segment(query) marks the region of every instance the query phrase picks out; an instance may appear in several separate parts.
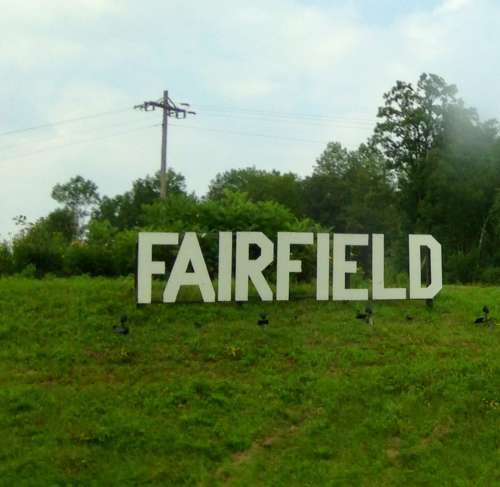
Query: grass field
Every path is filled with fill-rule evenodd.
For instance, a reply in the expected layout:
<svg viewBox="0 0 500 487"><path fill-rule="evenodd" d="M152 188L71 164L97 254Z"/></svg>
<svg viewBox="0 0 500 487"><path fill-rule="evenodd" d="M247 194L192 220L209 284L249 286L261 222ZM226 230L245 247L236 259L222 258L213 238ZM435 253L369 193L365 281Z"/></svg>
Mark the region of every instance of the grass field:
<svg viewBox="0 0 500 487"><path fill-rule="evenodd" d="M10 278L0 279L0 486L82 485L288 485L499 485L500 477L500 326L491 331L471 324L486 303L500 316L500 288L447 286L430 311L421 302L374 303L374 329L353 317L361 305L310 301L216 305L180 304L134 308L132 279L113 280L84 278L37 280ZM129 336L117 335L111 331L123 313L129 314ZM256 325L261 311L268 313L270 323L266 330Z"/></svg>

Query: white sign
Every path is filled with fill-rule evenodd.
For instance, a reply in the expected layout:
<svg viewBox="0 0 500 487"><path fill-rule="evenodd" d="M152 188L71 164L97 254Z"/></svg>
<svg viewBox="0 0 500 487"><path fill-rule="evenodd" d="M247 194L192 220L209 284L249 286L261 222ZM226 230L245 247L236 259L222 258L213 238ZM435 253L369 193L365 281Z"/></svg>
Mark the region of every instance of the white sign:
<svg viewBox="0 0 500 487"><path fill-rule="evenodd" d="M250 280L263 301L289 301L289 289L290 273L302 273L302 261L291 258L291 246L316 245L316 300L350 300L369 300L369 289L350 289L345 287L345 275L357 273L357 261L346 260L346 247L369 245L369 234L336 234L304 232L281 232L277 233L276 266L276 290L275 294L262 273L274 263L275 245L263 232L236 232L235 266L233 270L233 232L219 232L219 245L217 287L215 291L196 233L186 232L181 243L163 293L163 303L174 303L182 286L198 286L204 302L248 301ZM430 235L409 235L409 292L404 288L386 288L384 284L384 235L372 234L372 299L377 300L432 299L442 288L442 260L441 245ZM179 246L179 233L164 233L140 232L138 240L137 302L141 304L151 303L153 275L167 276L165 261L153 261L153 246ZM430 252L431 283L422 288L421 261L421 247L427 247ZM261 254L256 258L251 258L249 246L258 246ZM330 268L330 256L333 264Z"/></svg>

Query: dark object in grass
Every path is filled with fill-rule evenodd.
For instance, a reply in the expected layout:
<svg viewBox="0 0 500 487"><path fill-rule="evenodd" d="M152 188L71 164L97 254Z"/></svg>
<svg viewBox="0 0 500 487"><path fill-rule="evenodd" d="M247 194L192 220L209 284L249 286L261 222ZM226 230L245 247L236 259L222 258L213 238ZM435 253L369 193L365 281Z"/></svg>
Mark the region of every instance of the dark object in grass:
<svg viewBox="0 0 500 487"><path fill-rule="evenodd" d="M413 319L414 318L410 315L406 315L406 320L408 321L412 321Z"/></svg>
<svg viewBox="0 0 500 487"><path fill-rule="evenodd" d="M373 314L372 308L368 305L367 307L366 305L365 311L364 313L358 312L356 316L356 319L365 320L370 316Z"/></svg>
<svg viewBox="0 0 500 487"><path fill-rule="evenodd" d="M200 327L201 329L202 325L200 322L196 321L195 320L194 325L195 327L199 329Z"/></svg>
<svg viewBox="0 0 500 487"><path fill-rule="evenodd" d="M487 316L485 317L481 317L477 318L473 323L479 326L480 325L488 325L491 331L496 324L496 318Z"/></svg>
<svg viewBox="0 0 500 487"><path fill-rule="evenodd" d="M484 316L477 318L474 322L475 325L485 324L490 321L489 314L490 310L489 310L488 306L484 305L482 309Z"/></svg>
<svg viewBox="0 0 500 487"><path fill-rule="evenodd" d="M373 311L370 305L366 306L365 311L364 313L358 312L356 316L356 319L365 320L372 327L374 323L373 318Z"/></svg>
<svg viewBox="0 0 500 487"><path fill-rule="evenodd" d="M113 326L113 331L118 334L125 335L126 335L130 332L129 331L128 327L124 326L115 326L114 328Z"/></svg>
<svg viewBox="0 0 500 487"><path fill-rule="evenodd" d="M269 323L269 321L267 317L267 313L263 312L260 313L260 318L257 323L258 325L262 327L266 327Z"/></svg>
<svg viewBox="0 0 500 487"><path fill-rule="evenodd" d="M129 331L128 327L124 324L128 322L128 316L129 315L125 314L120 317L120 326L117 326L113 327L113 331L118 334L126 335L130 332Z"/></svg>

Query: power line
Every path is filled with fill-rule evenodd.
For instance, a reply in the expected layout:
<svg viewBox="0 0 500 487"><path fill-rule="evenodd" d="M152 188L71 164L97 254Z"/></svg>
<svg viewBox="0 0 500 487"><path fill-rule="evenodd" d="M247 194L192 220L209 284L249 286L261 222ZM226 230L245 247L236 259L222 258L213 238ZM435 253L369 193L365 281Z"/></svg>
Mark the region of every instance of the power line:
<svg viewBox="0 0 500 487"><path fill-rule="evenodd" d="M237 118L251 120L260 120L272 122L284 122L308 125L324 126L333 124L343 128L349 128L365 130L372 130L373 124L366 119L350 119L345 117L314 114L283 112L269 110L251 109L236 107L221 107L210 105L200 105L206 107L205 113L210 117ZM240 131L212 128L199 126L181 125L190 129L250 137L256 137L298 142L327 144L327 140L316 140ZM31 131L100 117L124 112L132 109L129 107L90 114L69 119L60 120L50 123L18 129L0 133L3 136ZM73 145L92 142L144 129L161 125L155 124L136 128L129 131L122 131L115 134L57 145L8 158L14 159ZM169 97L167 115L179 118L185 118L187 114L192 113L185 108L179 108ZM162 107L162 100L147 102L139 106L147 111ZM129 125L129 123L108 125L112 127L117 127ZM102 130L102 128L83 131L83 133L91 133L97 130ZM16 147L16 145L10 145L7 149ZM182 126L174 124L175 128ZM349 126L344 122L350 122ZM57 136L51 140L57 140Z"/></svg>
<svg viewBox="0 0 500 487"><path fill-rule="evenodd" d="M292 119L294 122L298 119L309 122L328 123L348 123L356 128L360 125L371 125L375 122L375 118L357 117L347 117L331 115L295 112L284 112L271 110L253 109L238 107L228 107L212 105L198 105L202 108L207 108L204 112L213 116L221 116L232 118L257 118L265 120L280 121L284 121ZM42 129L76 122L125 112L131 110L131 107L123 108L90 114L68 119L64 119L53 122L1 132L0 137ZM159 102L149 102L148 110L154 109L154 103L158 104ZM179 109L179 111L189 113L187 110Z"/></svg>
<svg viewBox="0 0 500 487"><path fill-rule="evenodd" d="M371 124L361 125L348 125L340 122L320 121L312 121L300 119L279 118L275 119L274 117L269 118L244 114L224 114L212 113L209 110L208 117L214 117L233 118L247 120L262 120L265 122L283 122L307 126L317 126L322 127L329 126L332 124L340 128L367 130L371 130L373 128ZM129 126L135 123L133 120L132 122L118 123L107 125L103 127L93 128L89 130L79 130L75 135L91 133L110 127L120 127ZM18 147L24 146L24 143L18 143L5 146L0 146L0 154L8 150L16 149ZM223 132L225 129L209 129L212 131L216 131ZM62 136L54 136L49 140L56 140ZM297 139L287 138L287 140L305 140L303 139ZM202 115L207 115L204 111ZM247 136L251 134L243 134ZM198 129L202 129L200 126Z"/></svg>
<svg viewBox="0 0 500 487"><path fill-rule="evenodd" d="M25 132L56 126L69 123L73 123L78 121L95 118L108 115L120 113L131 110L132 106L127 108L113 110L86 115L69 119L58 120L58 121L24 128L16 129L0 133L0 137Z"/></svg>
<svg viewBox="0 0 500 487"><path fill-rule="evenodd" d="M79 130L73 133L69 134L70 136L74 135L78 136L82 134L91 134L96 132L100 132L104 129L125 127L132 126L137 124L137 120L133 120L122 123L107 124L103 126L95 127L85 130ZM4 155L5 151L9 151L21 147L25 147L26 141L19 141L13 144L7 145L0 145L0 155ZM62 134L49 137L47 141L55 141L66 136L63 134Z"/></svg>
<svg viewBox="0 0 500 487"><path fill-rule="evenodd" d="M33 151L23 154L8 158L1 162L28 157L37 154L51 151L70 146L103 140L146 129L159 126L162 124L154 124L150 125L144 126L139 127L129 130L122 131L100 137L95 137L78 141L62 144L41 149Z"/></svg>
<svg viewBox="0 0 500 487"><path fill-rule="evenodd" d="M316 144L327 144L331 141L324 140L299 138L273 135L267 134L229 130L197 126L171 124L171 126L179 128L186 128L194 130L221 133L240 136L265 138L278 140ZM83 144L106 139L150 128L161 126L163 124L158 123L150 125L138 127L130 130L121 131L113 134L76 141L49 147L10 157L3 160L5 161L28 157L35 154L48 152L75 145Z"/></svg>
<svg viewBox="0 0 500 487"><path fill-rule="evenodd" d="M205 127L186 125L181 125L171 124L175 127L186 128L205 131L223 133L235 135L266 138L301 142L319 144L326 144L330 141L321 140L317 140L298 138L278 136L274 135L264 134L249 132L245 132L229 130L221 129L216 129Z"/></svg>
<svg viewBox="0 0 500 487"><path fill-rule="evenodd" d="M355 129L359 128L364 129L373 128L373 123L367 122L357 122L353 120L352 122L347 121L335 120L308 119L297 117L271 116L264 116L249 114L237 114L220 112L204 111L199 115L202 116L208 115L210 117L233 118L245 120L258 120L266 122L277 122L281 123L284 122L308 126L319 126L323 127L333 125L345 128L350 128Z"/></svg>
<svg viewBox="0 0 500 487"><path fill-rule="evenodd" d="M371 116L367 117L346 117L337 115L294 112L284 112L272 110L254 109L235 107L229 107L210 105L197 105L198 107L207 109L208 111L227 112L240 112L253 114L272 115L283 117L302 117L311 119L332 120L338 119L339 120L364 122L373 123L376 118Z"/></svg>

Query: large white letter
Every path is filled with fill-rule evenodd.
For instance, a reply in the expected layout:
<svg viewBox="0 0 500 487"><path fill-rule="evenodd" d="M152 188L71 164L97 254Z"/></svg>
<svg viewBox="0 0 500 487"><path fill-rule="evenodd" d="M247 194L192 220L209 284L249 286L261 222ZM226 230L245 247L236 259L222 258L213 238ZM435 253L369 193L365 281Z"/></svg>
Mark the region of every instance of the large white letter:
<svg viewBox="0 0 500 487"><path fill-rule="evenodd" d="M137 302L141 304L147 304L151 303L151 293L152 275L158 275L165 274L165 262L152 261L152 249L153 245L178 245L178 233L167 233L141 232L138 236L138 256L137 279Z"/></svg>
<svg viewBox="0 0 500 487"><path fill-rule="evenodd" d="M350 273L356 273L357 269L356 261L345 261L345 251L347 246L359 246L368 245L368 234L334 234L333 265L333 300L368 300L368 289L345 289L345 274Z"/></svg>
<svg viewBox="0 0 500 487"><path fill-rule="evenodd" d="M374 300L389 300L406 299L406 289L402 288L384 288L384 235L380 234L372 234L372 273L373 283L372 296Z"/></svg>
<svg viewBox="0 0 500 487"><path fill-rule="evenodd" d="M184 237L164 292L163 301L167 303L175 302L180 286L187 285L195 285L199 287L204 302L215 302L215 293L201 250L196 234L193 232L187 232ZM193 272L186 272L190 262L193 268Z"/></svg>
<svg viewBox="0 0 500 487"><path fill-rule="evenodd" d="M329 299L329 288L330 266L330 233L317 233L317 254L316 295L316 299L320 301Z"/></svg>
<svg viewBox="0 0 500 487"><path fill-rule="evenodd" d="M217 285L218 295L218 301L231 301L231 295L232 261L232 232L219 232L219 250L218 273L218 281Z"/></svg>
<svg viewBox="0 0 500 487"><path fill-rule="evenodd" d="M272 241L260 232L237 232L236 247L236 287L235 292L237 301L248 301L248 283L250 278L262 300L270 302L273 298L272 290L261 272L273 261L274 246ZM261 250L261 254L256 260L250 260L249 249L251 244L255 244L259 246Z"/></svg>
<svg viewBox="0 0 500 487"><path fill-rule="evenodd" d="M290 260L290 248L292 244L299 244L304 245L313 244L314 240L314 236L313 233L307 232L278 232L277 267L277 279L276 294L277 300L283 300L285 301L289 299L289 276L291 272L298 273L302 271L302 262L299 260Z"/></svg>
<svg viewBox="0 0 500 487"><path fill-rule="evenodd" d="M432 299L442 288L442 256L441 245L430 235L409 235L409 267L410 289L410 299ZM421 282L421 247L427 246L430 251L431 282L428 287L422 289Z"/></svg>

